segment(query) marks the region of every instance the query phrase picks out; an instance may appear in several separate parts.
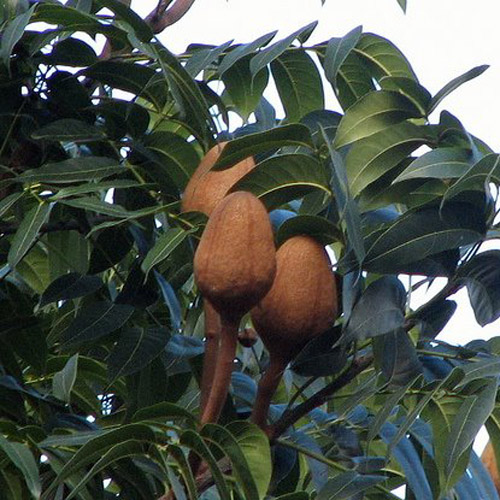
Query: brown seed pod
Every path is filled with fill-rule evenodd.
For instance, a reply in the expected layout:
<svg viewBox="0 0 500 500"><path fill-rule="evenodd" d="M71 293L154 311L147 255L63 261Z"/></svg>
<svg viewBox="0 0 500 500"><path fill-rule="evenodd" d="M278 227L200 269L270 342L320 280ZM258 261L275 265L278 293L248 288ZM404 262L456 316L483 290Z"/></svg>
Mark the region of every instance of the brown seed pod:
<svg viewBox="0 0 500 500"><path fill-rule="evenodd" d="M272 288L268 293L251 312L252 322L270 354L270 365L259 385L259 390L252 420L264 429L269 405L283 372L287 365L309 340L325 331L336 319L338 311L336 280L327 254L323 246L311 237L300 234L287 240L277 251L277 272Z"/></svg>
<svg viewBox="0 0 500 500"><path fill-rule="evenodd" d="M253 195L246 192L237 192L229 195L219 204L210 217L196 252L194 260L194 273L196 282L202 294L221 316L221 343L213 382L207 404L202 414L202 423L216 420L224 403L230 380L238 337L238 329L241 318L270 290L276 271L276 254L271 226L265 206Z"/></svg>
<svg viewBox="0 0 500 500"><path fill-rule="evenodd" d="M246 158L228 169L217 171L211 169L218 159L227 143L228 142L221 142L209 150L190 179L185 190L182 201L182 211L199 211L204 213L209 216L226 195L231 188L245 175L256 166L253 157Z"/></svg>
<svg viewBox="0 0 500 500"><path fill-rule="evenodd" d="M485 467L488 471L491 477L497 491L500 495L500 476L498 470L497 463L492 443L490 441L481 455L481 459Z"/></svg>

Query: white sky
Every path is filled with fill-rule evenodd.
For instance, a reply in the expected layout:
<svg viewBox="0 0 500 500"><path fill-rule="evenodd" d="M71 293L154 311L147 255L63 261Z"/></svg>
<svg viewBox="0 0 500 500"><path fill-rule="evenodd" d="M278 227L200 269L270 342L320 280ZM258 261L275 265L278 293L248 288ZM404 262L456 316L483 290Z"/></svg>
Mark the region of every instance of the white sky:
<svg viewBox="0 0 500 500"><path fill-rule="evenodd" d="M362 25L364 29L386 37L398 46L410 61L421 83L433 94L452 79L478 65L489 64L490 68L478 78L460 87L443 102L431 118L435 122L441 110L446 109L458 117L469 132L481 138L496 151L500 151L500 128L498 124L500 113L500 49L499 38L500 2L496 0L408 0L408 10L405 16L395 0L326 0L324 7L319 0L196 0L194 5L185 17L160 35L161 41L174 53L182 52L188 44L194 42L219 45L229 40L237 42L249 42L266 33L278 29L276 40L315 20L320 21L308 44L319 42L343 35L358 25ZM500 334L500 320L482 329L476 322L465 291L463 290L452 298L458 301L458 310L439 338L451 343L462 344L477 338L487 339ZM157 3L150 0L132 0L132 6L141 16L149 13ZM476 441L475 449L480 452L487 439L484 430ZM429 298L418 292L412 298L412 305L416 306ZM338 109L333 99L326 105L332 109Z"/></svg>

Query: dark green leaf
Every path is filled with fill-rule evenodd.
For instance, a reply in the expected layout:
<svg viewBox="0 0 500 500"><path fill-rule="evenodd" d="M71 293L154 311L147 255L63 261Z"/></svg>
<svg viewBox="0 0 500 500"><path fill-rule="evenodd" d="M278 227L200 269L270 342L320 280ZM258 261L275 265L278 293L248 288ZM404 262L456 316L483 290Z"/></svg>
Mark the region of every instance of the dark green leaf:
<svg viewBox="0 0 500 500"><path fill-rule="evenodd" d="M242 178L230 191L242 190L251 192L260 198L270 208L275 208L287 202L302 196L312 190L318 189L330 194L325 170L322 166L314 157L302 154L286 154L271 157L258 164L255 168Z"/></svg>
<svg viewBox="0 0 500 500"><path fill-rule="evenodd" d="M138 181L123 179L117 179L109 181L93 182L87 184L83 184L61 188L56 193L51 196L51 201L54 201L75 196L75 195L101 192L106 194L110 192L111 189L125 189L135 187L147 187L143 184L141 185ZM120 173L124 172L122 167L114 167L120 169Z"/></svg>
<svg viewBox="0 0 500 500"><path fill-rule="evenodd" d="M369 92L348 109L345 114L339 125L334 143L334 148L339 148L358 140L372 135L393 125L402 122L409 118L415 118L421 116L421 114L417 107L407 98L398 92L382 91Z"/></svg>
<svg viewBox="0 0 500 500"><path fill-rule="evenodd" d="M97 62L97 56L93 48L83 41L76 38L66 38L56 43L48 58L51 64L56 65L61 65L77 67L82 67L91 65Z"/></svg>
<svg viewBox="0 0 500 500"><path fill-rule="evenodd" d="M489 65L482 65L473 68L465 73L459 76L452 80L448 83L440 90L437 93L432 99L430 103L428 113L430 114L440 103L444 98L463 84L479 76L486 71L489 67Z"/></svg>
<svg viewBox="0 0 500 500"><path fill-rule="evenodd" d="M354 471L348 471L340 474L329 480L325 486L319 491L316 500L346 500L370 488L380 482L386 479L384 476L376 475L361 475Z"/></svg>
<svg viewBox="0 0 500 500"><path fill-rule="evenodd" d="M10 441L0 434L0 448L7 456L9 460L13 463L16 468L20 470L23 475L25 484L27 485L32 496L36 499L40 498L42 488L37 464L33 455L29 448L24 444Z"/></svg>
<svg viewBox="0 0 500 500"><path fill-rule="evenodd" d="M26 213L12 240L8 255L8 262L11 268L15 268L18 263L20 262L36 241L40 230L42 226L48 219L52 206L48 203L42 202L35 206L30 211Z"/></svg>
<svg viewBox="0 0 500 500"><path fill-rule="evenodd" d="M218 60L218 59L227 49L231 47L232 40L216 47L212 46L199 49L192 53L190 57L184 66L189 75L194 78L211 64Z"/></svg>
<svg viewBox="0 0 500 500"><path fill-rule="evenodd" d="M371 283L364 292L354 307L344 333L346 340L362 340L366 338L382 335L402 327L404 322L404 311L406 303L406 292L404 287L400 281L394 276L385 276Z"/></svg>
<svg viewBox="0 0 500 500"><path fill-rule="evenodd" d="M346 157L346 168L350 189L353 196L357 196L363 189L386 174L395 167L413 151L431 138L424 127L419 127L409 122L405 122L385 129L371 136L353 143Z"/></svg>
<svg viewBox="0 0 500 500"><path fill-rule="evenodd" d="M120 205L106 202L94 197L82 197L78 198L61 200L60 203L69 206L84 210L95 212L115 217L124 218L130 218L135 214L126 210Z"/></svg>
<svg viewBox="0 0 500 500"><path fill-rule="evenodd" d="M56 163L47 163L36 169L26 171L18 177L20 182L30 183L34 183L38 182L52 184L79 182L96 180L111 176L124 171L123 167L119 166L116 160L105 157L94 156L92 157L82 157L69 159Z"/></svg>
<svg viewBox="0 0 500 500"><path fill-rule="evenodd" d="M298 38L303 34L306 33L310 34L317 24L317 20L291 34L285 38L262 50L255 55L250 62L250 69L253 76L254 76L261 70L286 51L293 41Z"/></svg>
<svg viewBox="0 0 500 500"><path fill-rule="evenodd" d="M105 136L102 130L94 126L79 120L73 119L62 119L54 121L32 133L32 137L38 140L43 139L55 141L87 142L103 140Z"/></svg>
<svg viewBox="0 0 500 500"><path fill-rule="evenodd" d="M337 75L341 67L345 63L346 59L358 42L362 32L362 27L358 26L341 38L333 38L329 40L326 50L323 64L325 69L325 76L335 89L337 86Z"/></svg>
<svg viewBox="0 0 500 500"><path fill-rule="evenodd" d="M155 270L154 272L156 280L159 286L165 303L169 311L171 320L172 326L175 331L179 331L181 327L182 317L182 311L181 306L177 297L174 290L169 282L165 278L165 277Z"/></svg>
<svg viewBox="0 0 500 500"><path fill-rule="evenodd" d="M137 411L132 418L132 422L136 423L146 421L162 421L167 422L171 420L181 419L187 421L193 425L197 423L197 418L183 407L166 402L161 402L149 407L143 408Z"/></svg>
<svg viewBox="0 0 500 500"><path fill-rule="evenodd" d="M474 243L482 238L485 230L485 222L483 216L474 206L467 204L453 204L449 203L441 210L437 207L426 208L406 213L385 229L376 232L369 236L365 242L367 249L365 263L366 269L378 272L391 272L404 264L415 262L438 253Z"/></svg>
<svg viewBox="0 0 500 500"><path fill-rule="evenodd" d="M429 178L446 179L462 177L471 167L472 156L468 150L457 148L437 148L424 154L412 162L392 183L395 183L410 179L419 178Z"/></svg>
<svg viewBox="0 0 500 500"><path fill-rule="evenodd" d="M302 118L300 122L309 128L315 144L318 148L324 144L324 140L322 130L323 129L329 140L333 141L340 121L342 117L341 114L333 111L325 110L317 110L309 113Z"/></svg>
<svg viewBox="0 0 500 500"><path fill-rule="evenodd" d="M1 200L0 201L0 217L2 217L8 212L10 208L14 206L19 199L26 193L22 192L16 192L7 196Z"/></svg>
<svg viewBox="0 0 500 500"><path fill-rule="evenodd" d="M322 84L320 75L314 62L305 50L294 50L296 51L285 52L271 63L271 70L282 103L285 110L287 120L290 122L298 121L309 112L322 109L324 108L324 97Z"/></svg>
<svg viewBox="0 0 500 500"><path fill-rule="evenodd" d="M37 5L33 4L30 9L11 20L7 25L2 27L2 37L0 41L0 58L7 67L10 67L10 58L15 45L22 37L27 25L29 24L32 15Z"/></svg>
<svg viewBox="0 0 500 500"><path fill-rule="evenodd" d="M133 307L127 305L115 304L108 302L97 302L81 308L79 313L66 330L62 334L62 338L64 342L64 347L72 347L80 344L84 342L95 340L112 332L118 329L127 321L134 311Z"/></svg>
<svg viewBox="0 0 500 500"><path fill-rule="evenodd" d="M500 250L491 250L477 254L468 262L459 268L457 276L458 283L467 285L469 298L477 321L482 327L494 321L500 317Z"/></svg>
<svg viewBox="0 0 500 500"><path fill-rule="evenodd" d="M432 97L428 90L412 78L396 76L387 76L382 78L379 82L383 90L397 91L403 94L415 104L423 115L426 115Z"/></svg>
<svg viewBox="0 0 500 500"><path fill-rule="evenodd" d="M266 131L247 135L230 141L223 150L219 158L213 168L215 170L222 170L230 167L242 160L259 153L268 152L286 146L303 146L309 148L313 147L311 135L307 127L300 124L291 124Z"/></svg>
<svg viewBox="0 0 500 500"><path fill-rule="evenodd" d="M243 58L255 52L256 50L270 42L274 37L278 31L274 31L257 38L255 41L245 44L238 45L235 49L231 50L223 59L220 65L219 64L218 72L221 76L238 61Z"/></svg>
<svg viewBox="0 0 500 500"><path fill-rule="evenodd" d="M437 334L441 331L451 318L455 312L458 304L452 300L443 300L438 302L431 302L419 308L414 317L415 321L419 324L421 338L435 338Z"/></svg>
<svg viewBox="0 0 500 500"><path fill-rule="evenodd" d="M280 226L276 237L278 246L293 236L301 234L306 234L311 236L323 244L328 245L334 242L342 239L342 235L337 227L332 223L323 217L310 215L299 215L286 219Z"/></svg>
<svg viewBox="0 0 500 500"><path fill-rule="evenodd" d="M144 328L136 327L126 329L121 332L119 340L110 355L107 361L108 365L108 373L109 379L113 381L119 377L132 374L143 369L146 366L155 358L160 355L169 339L168 331L164 328Z"/></svg>
<svg viewBox="0 0 500 500"><path fill-rule="evenodd" d="M397 0L397 1L399 5L403 11L405 13L406 13L407 5L407 0Z"/></svg>
<svg viewBox="0 0 500 500"><path fill-rule="evenodd" d="M100 232L94 242L94 247L90 256L88 273L93 274L97 274L109 268L123 260L130 251L133 244L132 238L128 235L126 230L120 227L111 227Z"/></svg>
<svg viewBox="0 0 500 500"><path fill-rule="evenodd" d="M145 257L141 267L145 274L147 275L151 269L153 267L168 257L185 239L189 235L189 231L185 231L179 228L171 228L158 239L153 247Z"/></svg>
<svg viewBox="0 0 500 500"><path fill-rule="evenodd" d="M43 293L40 298L40 308L52 302L71 299L84 296L92 293L102 287L103 283L99 277L93 276L83 276L78 273L74 272L63 275L52 282Z"/></svg>
<svg viewBox="0 0 500 500"><path fill-rule="evenodd" d="M63 401L70 403L70 396L76 381L78 366L78 353L69 358L69 359L64 367L61 371L54 374L52 387L54 396Z"/></svg>

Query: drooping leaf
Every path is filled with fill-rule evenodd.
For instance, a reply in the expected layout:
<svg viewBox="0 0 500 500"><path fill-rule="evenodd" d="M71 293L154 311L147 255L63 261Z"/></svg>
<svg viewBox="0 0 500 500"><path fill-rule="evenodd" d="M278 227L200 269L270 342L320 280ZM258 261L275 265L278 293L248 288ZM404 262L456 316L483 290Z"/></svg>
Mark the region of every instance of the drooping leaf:
<svg viewBox="0 0 500 500"><path fill-rule="evenodd" d="M437 334L441 331L451 318L457 309L457 303L452 300L443 300L441 301L427 304L418 309L414 317L420 328L420 336L426 338L435 338Z"/></svg>
<svg viewBox="0 0 500 500"><path fill-rule="evenodd" d="M15 192L7 196L2 200L0 200L0 217L3 217L20 199L25 193L23 192Z"/></svg>
<svg viewBox="0 0 500 500"><path fill-rule="evenodd" d="M40 308L52 302L71 299L84 296L92 293L102 287L103 283L99 277L93 276L84 276L76 272L63 275L52 282L43 293L40 298Z"/></svg>
<svg viewBox="0 0 500 500"><path fill-rule="evenodd" d="M409 118L416 118L422 115L417 107L405 96L397 92L381 90L369 93L362 97L347 110L339 125L334 143L334 148L339 148L361 139L372 135Z"/></svg>
<svg viewBox="0 0 500 500"><path fill-rule="evenodd" d="M392 183L395 183L414 178L426 178L449 179L462 177L471 167L471 162L472 158L470 152L464 149L456 148L437 148L424 154L412 162Z"/></svg>
<svg viewBox="0 0 500 500"><path fill-rule="evenodd" d="M48 61L53 65L61 65L77 67L82 67L91 65L97 62L97 56L93 48L82 40L74 38L65 38L56 43L53 48L51 53L47 57Z"/></svg>
<svg viewBox="0 0 500 500"><path fill-rule="evenodd" d="M133 374L147 366L153 359L160 355L162 351L169 339L168 331L164 328L153 328L135 327L133 328L128 328L122 331L117 343L107 360L108 366L108 375L110 380L114 380L122 376Z"/></svg>
<svg viewBox="0 0 500 500"><path fill-rule="evenodd" d="M165 277L155 270L154 272L156 280L159 286L165 303L169 309L172 326L175 331L179 331L181 327L182 313L181 306L177 297L170 283L166 279Z"/></svg>
<svg viewBox="0 0 500 500"><path fill-rule="evenodd" d="M473 68L465 73L455 78L448 83L440 90L437 93L432 99L430 103L428 113L430 114L440 103L444 98L463 84L479 76L486 71L489 67L489 65L482 65Z"/></svg>
<svg viewBox="0 0 500 500"><path fill-rule="evenodd" d="M62 334L62 339L64 342L64 347L73 347L84 342L95 340L116 330L122 326L129 318L135 309L129 305L115 304L103 301L91 304L82 308L77 316Z"/></svg>
<svg viewBox="0 0 500 500"><path fill-rule="evenodd" d="M55 374L53 378L53 392L55 397L68 403L70 402L70 396L76 381L78 366L78 353L70 357L63 369Z"/></svg>
<svg viewBox="0 0 500 500"><path fill-rule="evenodd" d="M26 213L11 242L7 260L11 268L15 268L18 263L20 262L36 241L40 230L49 217L52 205L45 202L38 204Z"/></svg>
<svg viewBox="0 0 500 500"><path fill-rule="evenodd" d="M392 276L385 276L371 283L364 292L354 307L344 333L347 340L362 340L366 338L382 335L402 327L404 322L404 311L406 300L406 292L402 283L396 278Z"/></svg>
<svg viewBox="0 0 500 500"><path fill-rule="evenodd" d="M230 191L242 190L251 192L260 198L269 207L274 208L314 190L318 189L330 194L326 172L320 163L312 156L301 154L286 154L271 157L260 163L239 181Z"/></svg>
<svg viewBox="0 0 500 500"><path fill-rule="evenodd" d="M469 297L475 316L476 320L481 326L485 326L500 317L500 250L489 250L476 255L468 262L459 268L457 278L459 283L466 285Z"/></svg>
<svg viewBox="0 0 500 500"><path fill-rule="evenodd" d="M378 272L392 272L399 269L405 264L419 261L429 256L476 242L482 238L485 230L484 216L470 204L449 204L441 210L436 206L408 212L384 229L377 231L369 236L365 242L367 249L365 263L366 269Z"/></svg>
<svg viewBox="0 0 500 500"><path fill-rule="evenodd" d="M397 91L404 95L415 104L422 114L426 115L432 97L428 90L417 82L416 80L408 77L396 76L385 76L379 80L380 85L383 90Z"/></svg>
<svg viewBox="0 0 500 500"><path fill-rule="evenodd" d="M358 26L345 35L341 38L333 38L329 40L326 50L323 64L325 69L325 75L328 81L336 88L337 86L337 74L351 52L358 42L362 32L362 27Z"/></svg>
<svg viewBox="0 0 500 500"><path fill-rule="evenodd" d="M317 500L342 500L349 499L356 495L385 480L385 476L377 475L362 475L354 471L348 471L339 474L328 481L326 485L319 491L316 497Z"/></svg>
<svg viewBox="0 0 500 500"><path fill-rule="evenodd" d="M332 223L323 217L310 215L298 215L287 219L280 225L276 237L278 246L282 244L288 239L296 235L303 234L309 235L325 245L331 244L332 242L341 240L343 235L339 234L339 229Z"/></svg>
<svg viewBox="0 0 500 500"><path fill-rule="evenodd" d="M92 156L67 159L56 163L47 163L36 169L26 171L18 177L19 182L34 183L63 184L67 183L97 180L113 175L124 172L124 168L118 165L117 161L111 158L105 157Z"/></svg>
<svg viewBox="0 0 500 500"><path fill-rule="evenodd" d="M407 0L397 0L397 1L399 5L403 11L405 13L406 13L407 5Z"/></svg>
<svg viewBox="0 0 500 500"><path fill-rule="evenodd" d="M42 488L38 467L34 456L29 447L22 443L10 441L2 435L0 433L0 448L7 456L10 462L22 473L25 483L28 487L33 498L39 499L41 494Z"/></svg>
<svg viewBox="0 0 500 500"><path fill-rule="evenodd" d="M303 146L309 148L313 147L311 135L307 127L300 124L290 124L263 132L247 135L230 141L223 150L213 168L215 170L222 170L230 167L242 160L246 158L257 154L274 150L286 146Z"/></svg>
<svg viewBox="0 0 500 500"><path fill-rule="evenodd" d="M271 71L282 103L285 111L288 122L294 122L298 121L309 112L322 109L324 108L324 98L321 77L315 64L305 50L295 50L297 51L286 52L275 59L271 64Z"/></svg>
<svg viewBox="0 0 500 500"><path fill-rule="evenodd" d="M184 66L189 75L194 78L211 64L217 61L221 55L222 55L231 47L232 41L232 40L226 42L219 46L210 45L201 47L195 46L197 47L193 50L192 46L188 47L187 51L191 53L190 57Z"/></svg>
<svg viewBox="0 0 500 500"><path fill-rule="evenodd" d="M250 63L250 69L253 76L254 76L262 69L282 54L284 53L294 40L305 34L309 35L313 31L317 24L317 20L291 34L282 40L279 41L258 52L252 59Z"/></svg>
<svg viewBox="0 0 500 500"><path fill-rule="evenodd" d="M431 137L424 127L419 127L409 122L405 122L385 129L369 137L359 140L352 145L346 157L346 170L352 195L356 196L366 187L388 173L392 169L398 165L413 151L428 141Z"/></svg>

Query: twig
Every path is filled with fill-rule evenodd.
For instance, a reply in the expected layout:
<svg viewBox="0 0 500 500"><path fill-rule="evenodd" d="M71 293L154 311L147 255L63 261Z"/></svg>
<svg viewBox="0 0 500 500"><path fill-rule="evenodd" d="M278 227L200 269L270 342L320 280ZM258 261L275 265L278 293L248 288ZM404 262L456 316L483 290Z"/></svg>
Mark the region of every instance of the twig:
<svg viewBox="0 0 500 500"><path fill-rule="evenodd" d="M176 0L170 8L168 8L172 1L173 0L159 0L157 7L145 18L145 22L149 25L155 34L161 33L167 27L177 22L186 14L193 4L195 0Z"/></svg>
<svg viewBox="0 0 500 500"><path fill-rule="evenodd" d="M281 435L291 426L311 411L328 401L333 394L348 384L362 372L372 364L373 360L373 354L367 354L354 360L349 368L337 378L304 402L289 411L285 412L279 420L269 428L270 441L274 441Z"/></svg>

